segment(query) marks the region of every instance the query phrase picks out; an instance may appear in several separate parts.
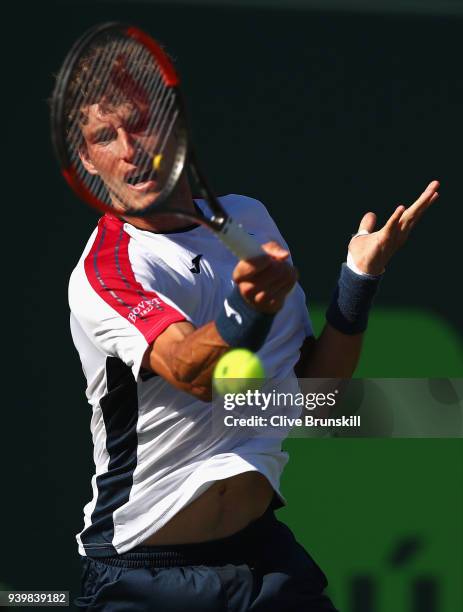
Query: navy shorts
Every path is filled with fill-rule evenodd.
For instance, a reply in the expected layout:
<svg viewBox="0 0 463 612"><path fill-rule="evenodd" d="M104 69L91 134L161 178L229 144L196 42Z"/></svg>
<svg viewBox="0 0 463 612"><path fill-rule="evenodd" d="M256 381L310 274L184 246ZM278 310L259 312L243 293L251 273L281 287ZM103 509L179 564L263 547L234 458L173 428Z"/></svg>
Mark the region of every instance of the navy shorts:
<svg viewBox="0 0 463 612"><path fill-rule="evenodd" d="M261 518L231 537L199 544L135 547L129 552L113 557L93 559L83 556L82 595L74 601L77 607L93 611L124 612L336 612L335 607L323 592L327 584L325 576L315 562L297 542L289 528L277 520L272 510L268 510Z"/></svg>

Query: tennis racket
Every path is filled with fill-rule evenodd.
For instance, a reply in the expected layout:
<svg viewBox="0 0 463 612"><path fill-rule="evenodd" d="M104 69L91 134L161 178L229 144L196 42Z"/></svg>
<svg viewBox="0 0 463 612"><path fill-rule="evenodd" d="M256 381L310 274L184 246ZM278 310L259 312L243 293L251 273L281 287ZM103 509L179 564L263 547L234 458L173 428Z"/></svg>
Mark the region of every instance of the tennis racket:
<svg viewBox="0 0 463 612"><path fill-rule="evenodd" d="M191 142L179 77L171 61L159 44L140 29L119 23L106 23L90 29L73 45L59 72L51 100L51 137L62 174L69 185L80 198L100 211L124 216L169 215L205 225L212 230L239 259L248 259L264 253L260 246L224 209L208 185L198 166ZM211 214L190 214L172 207L171 196L185 171L189 171L201 195L207 203ZM115 162L114 146L122 146L128 163L122 164ZM120 144L119 127L123 128L124 142Z"/></svg>

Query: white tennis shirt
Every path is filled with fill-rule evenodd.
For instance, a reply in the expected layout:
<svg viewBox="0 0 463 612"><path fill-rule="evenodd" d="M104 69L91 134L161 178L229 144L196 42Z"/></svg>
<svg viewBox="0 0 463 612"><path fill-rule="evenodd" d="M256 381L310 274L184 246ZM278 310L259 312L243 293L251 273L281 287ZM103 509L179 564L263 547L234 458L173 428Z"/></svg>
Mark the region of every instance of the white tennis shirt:
<svg viewBox="0 0 463 612"><path fill-rule="evenodd" d="M175 388L162 378L140 370L142 358L149 344L172 323L187 320L199 327L216 318L233 286L231 276L237 261L208 228L194 225L180 232L160 234L139 229L111 215L105 215L100 220L70 278L69 291L72 338L79 353L87 383L86 395L92 408L91 429L94 447L95 472L92 478L93 499L84 507L84 528L77 536L80 554L98 557L126 552L157 531L179 511L218 480L255 469L265 476L277 492L287 456L281 449L281 440L238 436L233 432L213 435L210 424L211 406ZM304 338L312 333L303 291L298 285L287 298L283 308L276 316L267 340L259 352L268 378L291 378ZM273 240L287 246L263 204L249 197L229 195L221 198L222 205L261 243ZM197 200L197 205L204 208L204 202Z"/></svg>

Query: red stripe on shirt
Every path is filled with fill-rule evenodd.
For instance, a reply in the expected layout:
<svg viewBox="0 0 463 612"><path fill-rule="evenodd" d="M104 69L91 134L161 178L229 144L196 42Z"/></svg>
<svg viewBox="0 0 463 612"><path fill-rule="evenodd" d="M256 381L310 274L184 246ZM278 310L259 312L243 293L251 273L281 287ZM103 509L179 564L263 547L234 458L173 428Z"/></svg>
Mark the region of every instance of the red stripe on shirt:
<svg viewBox="0 0 463 612"><path fill-rule="evenodd" d="M92 287L100 297L120 315L137 328L143 335L149 344L166 329L172 323L186 320L184 315L171 306L167 304L154 292L146 289L136 280L129 257L128 249L130 237L123 229L123 222L116 217L106 215L99 220L97 235L90 251L86 257L84 264L86 275Z"/></svg>

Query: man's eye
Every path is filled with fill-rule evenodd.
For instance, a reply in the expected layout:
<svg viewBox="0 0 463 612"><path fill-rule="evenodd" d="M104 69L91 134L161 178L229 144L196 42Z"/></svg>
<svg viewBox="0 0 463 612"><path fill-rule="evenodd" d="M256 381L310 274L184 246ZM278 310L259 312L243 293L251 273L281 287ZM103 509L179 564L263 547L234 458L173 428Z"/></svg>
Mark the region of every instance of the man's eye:
<svg viewBox="0 0 463 612"><path fill-rule="evenodd" d="M116 134L114 131L110 130L106 130L96 135L95 139L95 143L100 144L105 144L110 142L115 138Z"/></svg>

